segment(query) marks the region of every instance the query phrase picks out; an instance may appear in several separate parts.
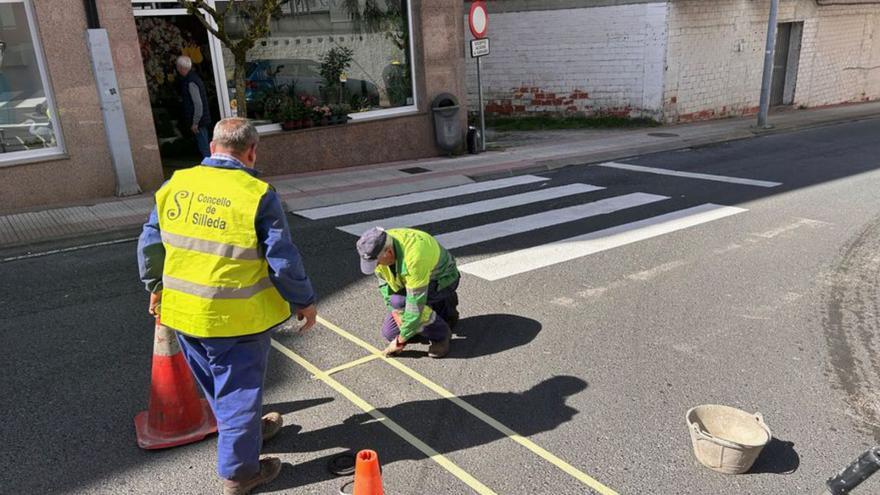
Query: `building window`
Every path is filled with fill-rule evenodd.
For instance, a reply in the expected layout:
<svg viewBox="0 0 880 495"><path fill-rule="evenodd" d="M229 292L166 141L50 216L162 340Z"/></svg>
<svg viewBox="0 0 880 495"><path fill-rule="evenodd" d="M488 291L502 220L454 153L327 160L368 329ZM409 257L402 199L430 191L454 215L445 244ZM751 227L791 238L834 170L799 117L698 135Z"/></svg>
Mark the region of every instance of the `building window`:
<svg viewBox="0 0 880 495"><path fill-rule="evenodd" d="M410 0L304 0L283 4L270 22L270 36L258 41L248 54L245 91L249 117L261 125L286 120L285 113L277 103L293 96L307 107L332 108L335 114L342 110L354 119L379 116L416 109L411 49ZM223 46L222 55L228 100L231 104L230 114L235 106L234 60L231 52ZM225 15L225 28L232 37L242 36L244 23L239 12L229 9ZM229 3L225 1L215 1L216 8L222 13Z"/></svg>
<svg viewBox="0 0 880 495"><path fill-rule="evenodd" d="M59 154L63 148L57 122L57 116L49 90L44 61L37 36L31 2L27 0L1 0L0 5L0 164Z"/></svg>

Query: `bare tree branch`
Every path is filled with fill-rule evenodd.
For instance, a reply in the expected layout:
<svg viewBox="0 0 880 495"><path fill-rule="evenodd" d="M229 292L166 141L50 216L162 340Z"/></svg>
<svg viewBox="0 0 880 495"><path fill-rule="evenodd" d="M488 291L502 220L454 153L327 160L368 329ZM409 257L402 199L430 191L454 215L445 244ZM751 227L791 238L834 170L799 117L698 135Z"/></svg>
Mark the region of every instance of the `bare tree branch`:
<svg viewBox="0 0 880 495"><path fill-rule="evenodd" d="M203 0L178 0L179 3L186 8L189 14L194 15L199 22L213 35L227 46L233 42L227 35L223 27L224 17ZM200 10L206 11L214 20L219 29L215 29Z"/></svg>

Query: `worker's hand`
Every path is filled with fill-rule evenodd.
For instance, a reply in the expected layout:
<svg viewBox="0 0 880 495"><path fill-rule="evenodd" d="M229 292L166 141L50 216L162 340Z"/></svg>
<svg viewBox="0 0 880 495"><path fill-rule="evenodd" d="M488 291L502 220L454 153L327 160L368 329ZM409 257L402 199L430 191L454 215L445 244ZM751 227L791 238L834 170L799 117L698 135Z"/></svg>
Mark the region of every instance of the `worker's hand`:
<svg viewBox="0 0 880 495"><path fill-rule="evenodd" d="M148 309L149 314L157 318L160 316L161 291L150 294L150 299Z"/></svg>
<svg viewBox="0 0 880 495"><path fill-rule="evenodd" d="M198 134L199 130L199 128L197 124L195 124L191 126L191 131L192 129L193 134Z"/></svg>
<svg viewBox="0 0 880 495"><path fill-rule="evenodd" d="M313 304L305 308L298 308L295 313L297 321L301 321L305 320L305 322L300 329L299 332L303 332L307 331L315 325L316 321L317 313L316 306Z"/></svg>
<svg viewBox="0 0 880 495"><path fill-rule="evenodd" d="M403 351L406 345L406 342L401 340L399 336L392 340L383 352L384 356L393 356L398 354Z"/></svg>

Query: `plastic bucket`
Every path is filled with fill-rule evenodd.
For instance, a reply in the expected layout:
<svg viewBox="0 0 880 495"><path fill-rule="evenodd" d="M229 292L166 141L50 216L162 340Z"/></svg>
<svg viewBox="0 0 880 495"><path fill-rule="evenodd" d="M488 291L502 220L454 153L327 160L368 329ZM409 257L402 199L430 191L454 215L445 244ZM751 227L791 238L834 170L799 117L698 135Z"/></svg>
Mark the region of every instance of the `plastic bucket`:
<svg viewBox="0 0 880 495"><path fill-rule="evenodd" d="M748 471L762 450L773 436L760 413L751 414L735 408L721 405L701 405L687 411L686 417L695 457L706 467L725 474L739 474Z"/></svg>

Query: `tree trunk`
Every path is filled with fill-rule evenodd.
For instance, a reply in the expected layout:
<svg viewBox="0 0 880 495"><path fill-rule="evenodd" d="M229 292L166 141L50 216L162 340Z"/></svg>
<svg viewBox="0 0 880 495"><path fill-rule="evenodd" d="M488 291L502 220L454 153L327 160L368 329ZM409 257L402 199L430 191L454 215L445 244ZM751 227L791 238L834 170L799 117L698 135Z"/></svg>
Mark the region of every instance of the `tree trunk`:
<svg viewBox="0 0 880 495"><path fill-rule="evenodd" d="M237 117L247 118L246 82L246 50L234 51L235 68L234 69L234 78L236 98Z"/></svg>

